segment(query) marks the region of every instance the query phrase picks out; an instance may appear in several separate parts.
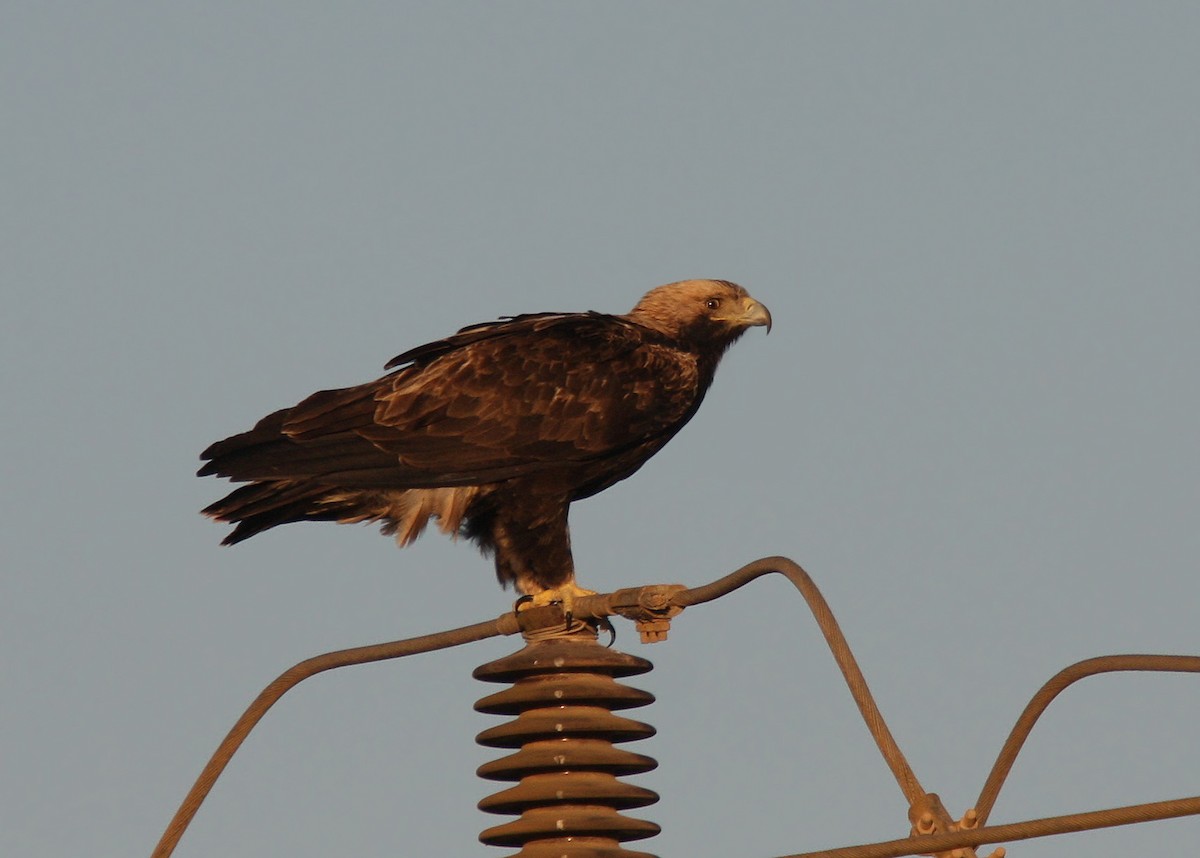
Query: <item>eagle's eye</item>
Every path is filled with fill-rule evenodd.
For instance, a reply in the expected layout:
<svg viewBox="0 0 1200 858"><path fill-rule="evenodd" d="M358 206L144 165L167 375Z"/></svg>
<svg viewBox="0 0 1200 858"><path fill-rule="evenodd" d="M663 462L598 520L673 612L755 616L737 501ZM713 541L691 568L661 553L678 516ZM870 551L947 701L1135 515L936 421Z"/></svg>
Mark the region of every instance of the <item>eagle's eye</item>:
<svg viewBox="0 0 1200 858"><path fill-rule="evenodd" d="M710 297L706 302L707 309L711 310L715 310L719 308L721 303L720 299L715 297Z"/></svg>

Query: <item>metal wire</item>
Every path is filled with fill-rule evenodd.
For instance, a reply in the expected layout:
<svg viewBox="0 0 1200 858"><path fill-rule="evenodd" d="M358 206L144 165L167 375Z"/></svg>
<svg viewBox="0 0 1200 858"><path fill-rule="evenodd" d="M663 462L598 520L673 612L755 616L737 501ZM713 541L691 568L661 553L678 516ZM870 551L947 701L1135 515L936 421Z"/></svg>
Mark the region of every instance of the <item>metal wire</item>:
<svg viewBox="0 0 1200 858"><path fill-rule="evenodd" d="M1130 671L1183 672L1200 673L1200 657L1192 656L1128 654L1098 657L1078 662L1062 670L1043 685L1025 708L1002 748L975 805L979 825L985 824L998 796L1000 790L1033 726L1055 697L1072 684L1084 678L1102 673Z"/></svg>
<svg viewBox="0 0 1200 858"><path fill-rule="evenodd" d="M1130 824L1168 819L1200 813L1200 796L1171 800L1033 820L1001 825L907 838L871 844L789 855L781 858L889 858L936 853L941 854L957 849Z"/></svg>
<svg viewBox="0 0 1200 858"><path fill-rule="evenodd" d="M302 661L283 673L257 696L219 745L176 812L152 854L152 858L166 858L172 854L181 837L227 764L254 727L274 704L288 691L302 681L322 672L341 667L403 657L476 641L499 635L513 634L519 630L516 618L510 613L497 619L447 631L403 640L331 652Z"/></svg>
<svg viewBox="0 0 1200 858"><path fill-rule="evenodd" d="M864 677L830 608L808 573L796 563L785 557L775 556L755 561L711 584L675 594L671 603L683 607L710 601L744 585L761 576L775 572L786 576L805 599L846 681L852 696L869 730L899 786L911 806L924 804L926 794L887 726L875 702Z"/></svg>
<svg viewBox="0 0 1200 858"><path fill-rule="evenodd" d="M1026 707L997 758L976 805L975 822L969 826L950 819L937 797L924 791L884 721L862 673L830 609L809 575L795 562L779 556L759 559L709 584L690 589L677 585L653 585L576 598L572 611L575 618L600 619L619 614L654 630L644 640L663 640L670 617L685 608L717 599L769 573L784 574L804 597L827 642L866 725L910 805L910 818L924 817L936 833L915 835L901 840L792 855L785 858L875 858L947 852L987 844L1175 817L1200 813L1200 796L994 826L985 825L1000 789L1032 727L1051 701L1073 682L1098 673L1131 670L1200 672L1200 656L1118 655L1085 660L1063 670L1043 686ZM562 623L564 617L559 606L546 606L435 634L405 640L338 651L308 659L287 670L261 692L223 740L189 792L153 852L151 858L168 858L233 754L273 704L298 683L324 671L340 667L402 657Z"/></svg>

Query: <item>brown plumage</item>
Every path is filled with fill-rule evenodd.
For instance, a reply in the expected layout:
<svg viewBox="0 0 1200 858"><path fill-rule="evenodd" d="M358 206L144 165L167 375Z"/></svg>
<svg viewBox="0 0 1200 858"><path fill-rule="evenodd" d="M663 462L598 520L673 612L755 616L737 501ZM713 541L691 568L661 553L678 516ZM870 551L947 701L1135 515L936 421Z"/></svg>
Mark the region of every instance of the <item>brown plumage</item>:
<svg viewBox="0 0 1200 858"><path fill-rule="evenodd" d="M633 474L696 413L725 350L750 326L771 324L770 313L733 282L694 279L652 289L629 314L551 313L525 315L464 328L455 335L408 351L388 363L389 374L365 385L315 393L294 407L266 416L251 430L216 443L205 450L199 475L216 475L247 483L204 510L205 515L237 525L223 542L233 544L277 525L294 521L378 522L403 545L415 540L432 518L444 532L465 534L494 556L498 580L527 594L573 585L574 573L567 521L569 503L592 495Z"/></svg>

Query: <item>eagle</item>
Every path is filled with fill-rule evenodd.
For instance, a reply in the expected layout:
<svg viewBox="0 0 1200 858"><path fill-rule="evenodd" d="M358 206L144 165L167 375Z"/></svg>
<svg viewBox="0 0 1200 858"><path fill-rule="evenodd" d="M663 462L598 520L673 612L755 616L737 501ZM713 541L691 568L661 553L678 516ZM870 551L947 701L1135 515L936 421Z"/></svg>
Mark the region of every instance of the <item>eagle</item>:
<svg viewBox="0 0 1200 858"><path fill-rule="evenodd" d="M316 392L293 407L270 413L249 430L210 445L203 453L199 476L213 475L244 484L202 511L207 517L237 525L222 542L232 545L277 525L299 521L376 522L403 547L418 538L432 518L445 534L464 535L493 557L498 580L539 604L569 603L586 591L577 586L568 526L570 503L593 495L634 474L697 413L725 350L752 326L772 326L770 311L735 283L722 280L687 280L653 288L624 316L594 312L525 314L465 327L453 335L406 351L387 363L383 377L359 386Z"/></svg>

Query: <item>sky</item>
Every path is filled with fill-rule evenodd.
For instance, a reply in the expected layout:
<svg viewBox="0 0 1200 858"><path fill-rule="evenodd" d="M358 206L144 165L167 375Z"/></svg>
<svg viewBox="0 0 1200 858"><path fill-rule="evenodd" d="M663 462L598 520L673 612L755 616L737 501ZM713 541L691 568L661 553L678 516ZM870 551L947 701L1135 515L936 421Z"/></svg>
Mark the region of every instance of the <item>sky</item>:
<svg viewBox="0 0 1200 858"><path fill-rule="evenodd" d="M372 380L391 356L469 324L523 311L628 309L653 285L697 276L737 280L773 312L773 332L752 331L729 352L699 416L635 477L572 508L572 534L581 583L603 590L650 583L705 584L755 558L780 553L803 565L824 591L915 774L956 816L972 804L1011 725L1037 687L1072 661L1115 652L1200 654L1200 463L1200 156L1200 8L1191 3L1046 3L9 3L0 37L0 283L0 399L4 404L0 529L0 852L7 856L148 855L211 751L256 693L289 665L324 651L424 634L495 618L513 603L473 546L431 533L403 552L368 526L294 525L230 549L198 510L226 492L225 483L193 476L202 448L313 392ZM636 714L659 734L625 748L658 759L658 770L629 780L661 793L660 803L631 813L664 829L629 848L670 856L773 856L907 836L906 805L868 736L803 601L775 577L679 616L667 642L644 647L623 623L615 645L655 662L654 672L627 681L658 698ZM473 774L495 754L473 738L498 720L471 707L496 688L471 679L472 668L519 649L518 639L498 638L444 652L324 674L293 690L260 724L201 809L175 855L509 854L477 843L478 832L502 821L474 806L500 787ZM992 814L996 823L1200 794L1200 676L1114 675L1085 680L1053 704L1033 733ZM1200 836L1195 818L1009 845L1009 856L1185 854Z"/></svg>

